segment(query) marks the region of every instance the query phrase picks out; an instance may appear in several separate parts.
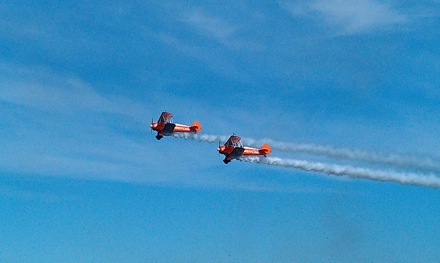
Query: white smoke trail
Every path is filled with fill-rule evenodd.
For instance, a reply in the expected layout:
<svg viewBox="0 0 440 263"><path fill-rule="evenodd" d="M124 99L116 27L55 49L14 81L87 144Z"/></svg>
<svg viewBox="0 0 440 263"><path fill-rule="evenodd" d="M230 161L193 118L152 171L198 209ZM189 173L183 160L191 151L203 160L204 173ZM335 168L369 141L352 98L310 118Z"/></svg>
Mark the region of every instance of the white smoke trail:
<svg viewBox="0 0 440 263"><path fill-rule="evenodd" d="M239 159L248 162L285 167L294 168L309 171L329 174L339 176L347 176L353 178L374 180L377 181L394 182L402 184L407 184L423 186L434 188L440 188L440 178L433 174L427 175L412 173L401 173L393 171L374 170L343 165L328 164L316 162L310 162L301 160L289 159L285 159L274 157L243 157Z"/></svg>
<svg viewBox="0 0 440 263"><path fill-rule="evenodd" d="M381 153L364 151L355 149L339 148L335 148L330 146L326 146L311 144L298 144L286 142L281 142L268 139L258 140L250 138L242 138L243 144L253 147L261 147L261 144L268 143L272 149L274 149L286 152L300 152L312 154L342 160L348 160L364 162L374 164L383 164L401 168L415 168L427 172L440 172L440 161L429 157L412 156L395 154L385 154ZM211 143L219 142L223 143L227 140L228 136L222 135L198 134L190 133L175 133L172 135L176 138L181 138Z"/></svg>
<svg viewBox="0 0 440 263"><path fill-rule="evenodd" d="M385 164L403 168L415 168L424 171L440 172L440 161L430 157L424 157L393 154L385 154L381 153L364 151L360 150L343 148L335 148L330 146L326 146L311 144L299 144L284 142L280 142L269 139L261 140L257 140L249 138L242 138L243 143L254 147L258 147L267 142L273 150L274 149L286 152L300 152L307 153L338 159L367 162L373 164Z"/></svg>
<svg viewBox="0 0 440 263"><path fill-rule="evenodd" d="M228 138L228 136L216 135L205 134L187 133L173 133L172 137L173 136L175 138L181 138L191 140L196 140L204 142L213 143L217 142L224 143Z"/></svg>

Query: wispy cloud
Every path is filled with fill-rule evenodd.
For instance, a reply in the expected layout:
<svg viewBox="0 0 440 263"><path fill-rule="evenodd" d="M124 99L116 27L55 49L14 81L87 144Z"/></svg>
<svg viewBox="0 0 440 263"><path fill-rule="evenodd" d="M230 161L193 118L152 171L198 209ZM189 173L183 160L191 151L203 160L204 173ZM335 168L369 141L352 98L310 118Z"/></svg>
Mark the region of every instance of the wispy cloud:
<svg viewBox="0 0 440 263"><path fill-rule="evenodd" d="M231 24L222 18L213 16L208 14L200 9L195 9L182 15L182 21L194 27L200 33L218 40L225 40L233 36L233 34L237 31L237 27Z"/></svg>
<svg viewBox="0 0 440 263"><path fill-rule="evenodd" d="M263 45L249 39L244 36L247 29L242 25L233 23L227 19L217 15L215 15L199 8L194 8L183 13L180 17L180 21L187 25L198 34L213 40L228 48L238 50L246 50L259 51L264 49Z"/></svg>
<svg viewBox="0 0 440 263"><path fill-rule="evenodd" d="M142 139L147 127L144 119L145 107L138 102L120 97L103 95L79 79L60 76L50 71L21 68L3 64L0 76L0 98L3 126L0 140L4 146L0 163L0 171L22 174L39 174L49 176L65 176L77 178L89 178L102 180L139 181L155 182L154 172L145 176L145 171L153 171L158 167L151 160L154 152L147 150ZM129 128L133 129L128 133L123 132Z"/></svg>
<svg viewBox="0 0 440 263"><path fill-rule="evenodd" d="M43 69L37 70L31 70L24 68L16 68L3 64L0 68L4 74L0 74L0 80L2 83L0 90L0 101L3 101L23 106L29 106L50 111L63 112L68 112L91 111L95 112L119 114L129 116L140 121L138 112L143 112L144 107L138 103L128 102L124 98L113 96L105 96L100 94L87 83L78 78L72 77L63 77L55 75ZM39 78L50 74L50 77Z"/></svg>
<svg viewBox="0 0 440 263"><path fill-rule="evenodd" d="M158 142L149 134L145 111L148 107L152 112L157 110L152 101L146 106L128 98L111 96L101 92L96 88L78 78L61 76L53 71L0 64L0 112L2 119L0 126L0 143L2 147L2 158L0 158L0 173L9 174L58 177L93 180L114 181L197 188L226 189L234 191L273 192L322 192L322 190L299 187L295 184L287 185L275 182L240 179L239 172L233 182L226 179L222 173L206 169L216 163L223 165L216 157L215 148L202 148L194 143L172 140L172 138ZM13 196L21 193L4 190L2 195ZM171 162L164 165L164 161L173 158Z"/></svg>
<svg viewBox="0 0 440 263"><path fill-rule="evenodd" d="M47 202L51 202L61 200L71 199L75 199L77 197L71 196L60 196L54 193L24 189L14 186L14 187L6 185L5 186L1 185L0 186L0 198L12 199L31 200L41 200Z"/></svg>
<svg viewBox="0 0 440 263"><path fill-rule="evenodd" d="M314 18L323 21L326 26L333 28L340 34L353 34L369 32L376 30L384 30L394 26L402 24L407 21L407 16L396 11L391 5L374 0L356 0L352 1L342 0L318 0L304 3L292 3L282 5L294 16L304 18Z"/></svg>
<svg viewBox="0 0 440 263"><path fill-rule="evenodd" d="M169 45L177 50L190 57L199 61L203 62L210 69L214 72L229 79L233 79L238 80L242 82L248 82L252 80L248 73L243 69L239 68L236 64L234 60L230 59L224 49L218 48L209 47L199 44L191 44L171 35L165 34L161 34L160 38L165 44Z"/></svg>

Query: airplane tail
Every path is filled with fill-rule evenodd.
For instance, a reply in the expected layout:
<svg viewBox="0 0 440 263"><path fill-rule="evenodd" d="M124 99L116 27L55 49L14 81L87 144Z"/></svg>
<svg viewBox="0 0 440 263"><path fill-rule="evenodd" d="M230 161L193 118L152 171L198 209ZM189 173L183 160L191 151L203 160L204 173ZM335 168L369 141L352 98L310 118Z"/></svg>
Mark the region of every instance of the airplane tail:
<svg viewBox="0 0 440 263"><path fill-rule="evenodd" d="M197 132L201 131L201 125L198 121L194 121L192 125L190 126L195 129L196 133Z"/></svg>
<svg viewBox="0 0 440 263"><path fill-rule="evenodd" d="M265 156L270 154L271 153L271 149L269 145L268 144L264 144L260 149L260 151L264 156L265 154Z"/></svg>

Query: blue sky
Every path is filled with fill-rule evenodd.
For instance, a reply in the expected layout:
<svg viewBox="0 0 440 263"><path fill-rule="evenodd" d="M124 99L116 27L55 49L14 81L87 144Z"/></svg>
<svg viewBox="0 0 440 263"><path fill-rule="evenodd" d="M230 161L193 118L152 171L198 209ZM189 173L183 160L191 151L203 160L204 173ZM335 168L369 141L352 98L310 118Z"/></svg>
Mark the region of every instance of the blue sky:
<svg viewBox="0 0 440 263"><path fill-rule="evenodd" d="M440 11L438 1L312 0L226 3L189 1L137 1L87 2L29 1L0 4L0 223L0 262L314 262L435 262L440 256L440 194L438 190L424 187L354 179L235 161L225 166L215 152L218 145L167 137L158 142L150 132L147 124L164 110L172 112L176 123L189 123L199 120L205 133L227 135L233 133L247 137L311 144L439 159L440 73ZM274 150L272 156L323 161L328 159L297 153L281 153Z"/></svg>

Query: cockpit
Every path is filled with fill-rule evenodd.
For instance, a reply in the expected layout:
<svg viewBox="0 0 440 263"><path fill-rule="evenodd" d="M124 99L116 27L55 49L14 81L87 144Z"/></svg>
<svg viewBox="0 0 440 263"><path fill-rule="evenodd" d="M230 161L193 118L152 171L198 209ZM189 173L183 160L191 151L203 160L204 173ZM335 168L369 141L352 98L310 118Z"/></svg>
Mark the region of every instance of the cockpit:
<svg viewBox="0 0 440 263"><path fill-rule="evenodd" d="M158 121L158 123L173 123L172 117L174 116L172 114L167 112L163 112L160 117Z"/></svg>
<svg viewBox="0 0 440 263"><path fill-rule="evenodd" d="M241 138L238 136L232 135L234 136L231 136L225 144L225 146L231 146L235 148L236 147L238 147L243 148L243 144L241 142Z"/></svg>

